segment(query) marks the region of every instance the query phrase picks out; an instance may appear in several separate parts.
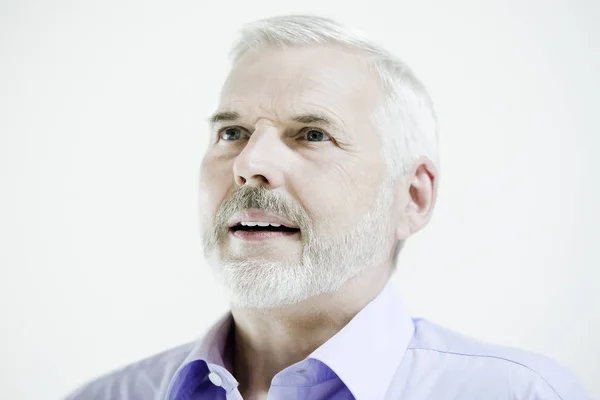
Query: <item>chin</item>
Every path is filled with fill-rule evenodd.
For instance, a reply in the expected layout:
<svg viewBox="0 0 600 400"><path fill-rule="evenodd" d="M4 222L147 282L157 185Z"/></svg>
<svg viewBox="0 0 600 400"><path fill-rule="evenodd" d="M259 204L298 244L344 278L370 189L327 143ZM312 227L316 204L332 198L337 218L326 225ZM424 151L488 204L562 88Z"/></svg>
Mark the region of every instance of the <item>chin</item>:
<svg viewBox="0 0 600 400"><path fill-rule="evenodd" d="M247 259L237 262L222 262L215 266L220 281L225 287L232 305L242 308L274 308L299 303L312 297L338 290L350 278L349 271L342 273L337 269L330 269L324 268L320 265L313 265L300 262L291 263L260 259Z"/></svg>
<svg viewBox="0 0 600 400"><path fill-rule="evenodd" d="M294 263L283 261L278 261L268 258L246 258L239 260L213 259L210 263L220 282L224 285L233 306L244 308L272 308L297 303L311 296L314 290L311 280L307 276L302 265L298 262Z"/></svg>

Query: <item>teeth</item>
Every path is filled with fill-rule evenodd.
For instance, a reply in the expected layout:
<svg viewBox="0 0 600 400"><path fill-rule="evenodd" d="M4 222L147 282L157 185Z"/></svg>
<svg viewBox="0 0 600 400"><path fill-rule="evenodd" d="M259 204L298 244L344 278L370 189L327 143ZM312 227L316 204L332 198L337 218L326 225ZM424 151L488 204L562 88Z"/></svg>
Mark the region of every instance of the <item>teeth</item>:
<svg viewBox="0 0 600 400"><path fill-rule="evenodd" d="M259 222L240 222L241 225L244 226L254 227L255 226L265 227L270 225L271 226L275 227L279 227L282 225L280 224L275 223Z"/></svg>

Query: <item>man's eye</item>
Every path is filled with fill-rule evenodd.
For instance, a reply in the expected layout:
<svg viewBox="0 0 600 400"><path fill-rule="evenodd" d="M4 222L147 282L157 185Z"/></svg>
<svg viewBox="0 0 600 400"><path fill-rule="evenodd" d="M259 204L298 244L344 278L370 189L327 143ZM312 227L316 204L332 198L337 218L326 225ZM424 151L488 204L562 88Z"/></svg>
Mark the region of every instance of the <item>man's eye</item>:
<svg viewBox="0 0 600 400"><path fill-rule="evenodd" d="M220 133L220 139L228 141L233 141L241 139L244 134L243 130L239 127L230 127L223 129Z"/></svg>
<svg viewBox="0 0 600 400"><path fill-rule="evenodd" d="M329 141L331 139L328 134L324 133L324 132L317 129L312 129L312 128L304 131L302 136L305 140L313 142Z"/></svg>

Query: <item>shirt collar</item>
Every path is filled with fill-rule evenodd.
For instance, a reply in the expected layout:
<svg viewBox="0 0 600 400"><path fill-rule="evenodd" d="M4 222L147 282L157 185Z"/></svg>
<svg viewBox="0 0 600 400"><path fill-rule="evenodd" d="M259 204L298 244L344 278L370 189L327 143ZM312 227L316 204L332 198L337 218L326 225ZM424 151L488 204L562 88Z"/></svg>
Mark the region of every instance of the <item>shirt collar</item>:
<svg viewBox="0 0 600 400"><path fill-rule="evenodd" d="M186 367L198 360L203 360L208 364L208 368L212 371L210 364L214 364L219 366L225 368L223 357L225 353L225 347L229 332L232 325L233 319L231 312L228 312L219 319L204 335L200 340L196 341L188 355L180 365L171 380L168 387L166 399L172 399L177 392L182 383L188 379L188 375L194 371L186 368ZM236 387L238 383L234 378L226 385L232 387Z"/></svg>
<svg viewBox="0 0 600 400"><path fill-rule="evenodd" d="M411 340L414 332L414 325L412 319L405 309L400 298L395 291L392 285L389 281L378 296L364 307L350 322L335 335L312 353L309 357L320 360L336 373L357 400L363 400L384 398L387 390Z"/></svg>
<svg viewBox="0 0 600 400"><path fill-rule="evenodd" d="M414 332L414 323L392 285L389 281L378 296L369 303L342 329L307 357L319 360L332 370L348 388L356 400L367 400L375 398L383 398L404 355ZM233 321L230 311L218 320L208 332L194 346L173 377L177 376L184 366L196 360L203 360L209 363L225 366L223 359L227 337Z"/></svg>

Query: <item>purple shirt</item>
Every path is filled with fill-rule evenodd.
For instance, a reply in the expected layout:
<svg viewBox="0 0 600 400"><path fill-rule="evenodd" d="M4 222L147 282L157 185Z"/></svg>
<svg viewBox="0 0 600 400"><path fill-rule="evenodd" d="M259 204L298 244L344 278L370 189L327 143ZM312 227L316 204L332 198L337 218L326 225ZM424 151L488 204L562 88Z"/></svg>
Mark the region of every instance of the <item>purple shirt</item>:
<svg viewBox="0 0 600 400"><path fill-rule="evenodd" d="M453 332L423 319L412 319L408 313L389 282L379 295L356 315L345 327L303 360L282 370L272 379L268 400L340 400L344 399L369 400L390 399L421 400L470 399L585 400L590 399L576 380L568 371L550 359L524 351L484 343ZM157 400L242 399L237 387L238 383L223 362L227 338L232 322L232 315L228 312L199 340L153 356L89 383L67 398L71 400Z"/></svg>

